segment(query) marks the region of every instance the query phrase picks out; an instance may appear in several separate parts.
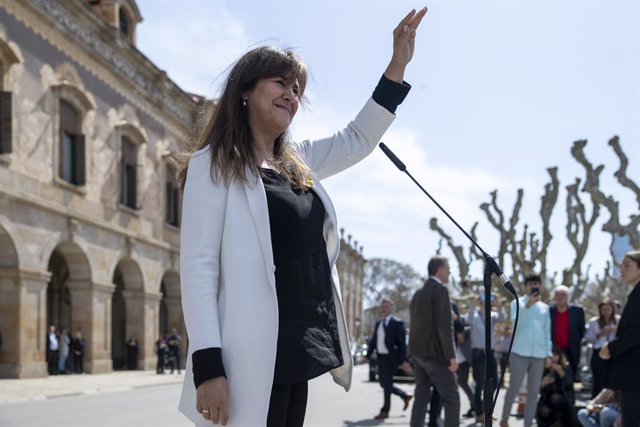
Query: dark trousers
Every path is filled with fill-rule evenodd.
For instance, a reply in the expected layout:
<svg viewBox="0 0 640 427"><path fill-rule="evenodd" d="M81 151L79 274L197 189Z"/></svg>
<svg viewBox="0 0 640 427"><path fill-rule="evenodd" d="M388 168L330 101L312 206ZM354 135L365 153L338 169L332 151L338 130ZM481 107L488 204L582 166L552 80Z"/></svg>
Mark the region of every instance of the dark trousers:
<svg viewBox="0 0 640 427"><path fill-rule="evenodd" d="M599 349L594 348L593 351L590 363L591 368L593 377L592 398L596 396L602 389L607 387L609 379L611 367L611 360L605 360L599 357Z"/></svg>
<svg viewBox="0 0 640 427"><path fill-rule="evenodd" d="M301 427L304 423L308 393L308 382L283 385L278 385L274 384L272 388L267 419L267 427Z"/></svg>
<svg viewBox="0 0 640 427"><path fill-rule="evenodd" d="M622 418L622 427L636 427L640 426L640 390L622 390L620 393L620 399Z"/></svg>
<svg viewBox="0 0 640 427"><path fill-rule="evenodd" d="M172 350L171 350L173 357L172 356L171 373L173 373L175 368L176 370L177 368L178 373L180 373L180 354L179 349L174 349Z"/></svg>
<svg viewBox="0 0 640 427"><path fill-rule="evenodd" d="M457 385L463 390L470 403L470 407L476 412L474 404L474 395L468 383L470 368L470 364L466 361L459 364L458 369L456 372ZM434 387L432 390L431 399L429 407L429 418L428 427L437 427L437 420L439 419L442 409L442 400L439 393Z"/></svg>
<svg viewBox="0 0 640 427"><path fill-rule="evenodd" d="M431 387L434 386L441 395L445 414L444 419L444 423L445 427L458 427L460 414L460 400L457 388L456 380L454 374L448 370L448 365L433 359L425 359L414 355L413 360L414 373L416 384L410 423L410 427L423 427L425 420L427 410L427 406L431 397Z"/></svg>
<svg viewBox="0 0 640 427"><path fill-rule="evenodd" d="M77 355L74 352L73 359L73 371L78 374L83 373L84 369L83 368L83 354Z"/></svg>
<svg viewBox="0 0 640 427"><path fill-rule="evenodd" d="M483 397L485 370L485 353L484 349L473 349L472 352L473 377L475 382L474 405L473 405L475 413L479 415L484 413ZM493 351L491 351L489 355L490 371L494 392L498 384L497 371L497 363ZM488 396L491 403L492 401L492 396Z"/></svg>
<svg viewBox="0 0 640 427"><path fill-rule="evenodd" d="M458 386L462 389L469 400L470 405L473 409L474 405L474 395L468 383L469 374L470 370L470 363L466 361L458 365L458 369L456 372L457 382Z"/></svg>
<svg viewBox="0 0 640 427"><path fill-rule="evenodd" d="M431 391L431 397L429 405L429 416L428 427L438 427L438 420L440 416L442 409L443 405L442 403L442 399L436 388L432 386Z"/></svg>
<svg viewBox="0 0 640 427"><path fill-rule="evenodd" d="M164 373L165 361L165 352L160 350L157 354L157 373Z"/></svg>
<svg viewBox="0 0 640 427"><path fill-rule="evenodd" d="M48 372L50 375L54 375L58 374L59 351L60 350L48 350L47 353Z"/></svg>
<svg viewBox="0 0 640 427"><path fill-rule="evenodd" d="M392 363L391 359L388 355L382 354L383 355L378 354L378 370L379 382L384 391L384 401L382 409L381 407L381 412L389 412L391 403L391 394L395 394L402 398L406 397L406 393L393 385L393 375L397 367Z"/></svg>

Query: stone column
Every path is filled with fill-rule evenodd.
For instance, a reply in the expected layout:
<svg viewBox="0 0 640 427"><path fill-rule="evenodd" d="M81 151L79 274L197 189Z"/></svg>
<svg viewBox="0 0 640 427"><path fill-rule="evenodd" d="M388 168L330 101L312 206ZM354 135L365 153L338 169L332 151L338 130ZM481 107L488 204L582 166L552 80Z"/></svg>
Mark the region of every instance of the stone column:
<svg viewBox="0 0 640 427"><path fill-rule="evenodd" d="M46 377L47 373L45 340L47 331L46 318L47 299L46 290L51 277L50 272L13 268L0 268L0 319L3 323L3 342L0 351L0 378L23 378Z"/></svg>
<svg viewBox="0 0 640 427"><path fill-rule="evenodd" d="M181 368L184 368L187 351L186 326L185 328L183 313L182 311L181 298L174 296L172 297L166 297L165 303L166 301L168 312L168 319L169 331L171 334L172 328L176 328L179 334L182 336L183 340L180 347L181 364Z"/></svg>
<svg viewBox="0 0 640 427"><path fill-rule="evenodd" d="M112 296L116 288L114 284L107 283L103 284L90 282L85 280L70 280L67 285L71 291L74 331L78 330L82 331L86 343L84 359L84 368L87 373L104 373L112 371L111 348L111 304Z"/></svg>
<svg viewBox="0 0 640 427"><path fill-rule="evenodd" d="M143 370L156 370L157 358L155 351L155 343L161 332L159 326L160 302L162 298L162 293L147 292L142 295L144 306L144 326L145 331L144 336L139 337L140 353L140 364Z"/></svg>
<svg viewBox="0 0 640 427"><path fill-rule="evenodd" d="M145 294L143 290L126 290L122 292L125 301L126 313L125 340L128 340L131 335L135 335L139 343L138 364L138 369L147 369L144 362L145 358L148 357L148 350L145 344L146 335L150 333L147 311L145 301Z"/></svg>

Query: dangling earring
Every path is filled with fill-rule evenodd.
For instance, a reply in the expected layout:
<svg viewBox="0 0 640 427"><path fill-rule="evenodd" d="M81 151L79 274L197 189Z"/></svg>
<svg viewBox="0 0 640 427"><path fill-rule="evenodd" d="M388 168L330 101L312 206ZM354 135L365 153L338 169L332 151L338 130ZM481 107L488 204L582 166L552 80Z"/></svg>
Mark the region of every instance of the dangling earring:
<svg viewBox="0 0 640 427"><path fill-rule="evenodd" d="M246 107L247 105L247 100L245 99L243 99L242 102L243 107Z"/></svg>

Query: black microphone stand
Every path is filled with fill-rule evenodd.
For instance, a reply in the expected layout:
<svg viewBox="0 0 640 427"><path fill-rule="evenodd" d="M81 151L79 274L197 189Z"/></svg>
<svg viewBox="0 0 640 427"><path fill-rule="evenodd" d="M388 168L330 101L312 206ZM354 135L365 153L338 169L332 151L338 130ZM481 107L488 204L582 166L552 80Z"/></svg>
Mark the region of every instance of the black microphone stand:
<svg viewBox="0 0 640 427"><path fill-rule="evenodd" d="M517 299L518 296L510 280L506 277L497 263L455 220L413 177L406 169L404 164L385 144L381 142L380 147L383 151L396 166L401 171L407 174L410 178L429 198L456 226L472 243L481 253L485 261L483 282L485 299L485 369L484 382L484 427L491 427L493 412L498 393L496 391L495 401L493 397L493 378L491 378L490 359L489 355L492 350L491 339L492 328L491 315L491 296L492 274L495 274L508 291L509 290ZM517 317L512 334L511 345L512 345L517 326ZM509 352L512 350L510 345Z"/></svg>

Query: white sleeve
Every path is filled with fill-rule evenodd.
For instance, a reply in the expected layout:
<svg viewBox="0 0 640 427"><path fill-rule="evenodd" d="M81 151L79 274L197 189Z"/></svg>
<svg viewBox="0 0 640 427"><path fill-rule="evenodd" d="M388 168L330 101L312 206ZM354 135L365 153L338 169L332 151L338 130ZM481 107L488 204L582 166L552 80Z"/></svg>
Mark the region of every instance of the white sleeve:
<svg viewBox="0 0 640 427"><path fill-rule="evenodd" d="M210 172L210 150L195 152L190 159L183 197L183 206L181 226L180 261L181 293L184 318L188 333L191 353L201 349L221 346L217 299L220 271L220 259L222 236L226 208L228 188L221 182L214 185Z"/></svg>
<svg viewBox="0 0 640 427"><path fill-rule="evenodd" d="M333 175L353 165L364 158L372 152L396 116L370 98L354 120L347 125L347 127L330 137L314 140L307 140L300 143L294 143L295 147L312 171L320 180Z"/></svg>

